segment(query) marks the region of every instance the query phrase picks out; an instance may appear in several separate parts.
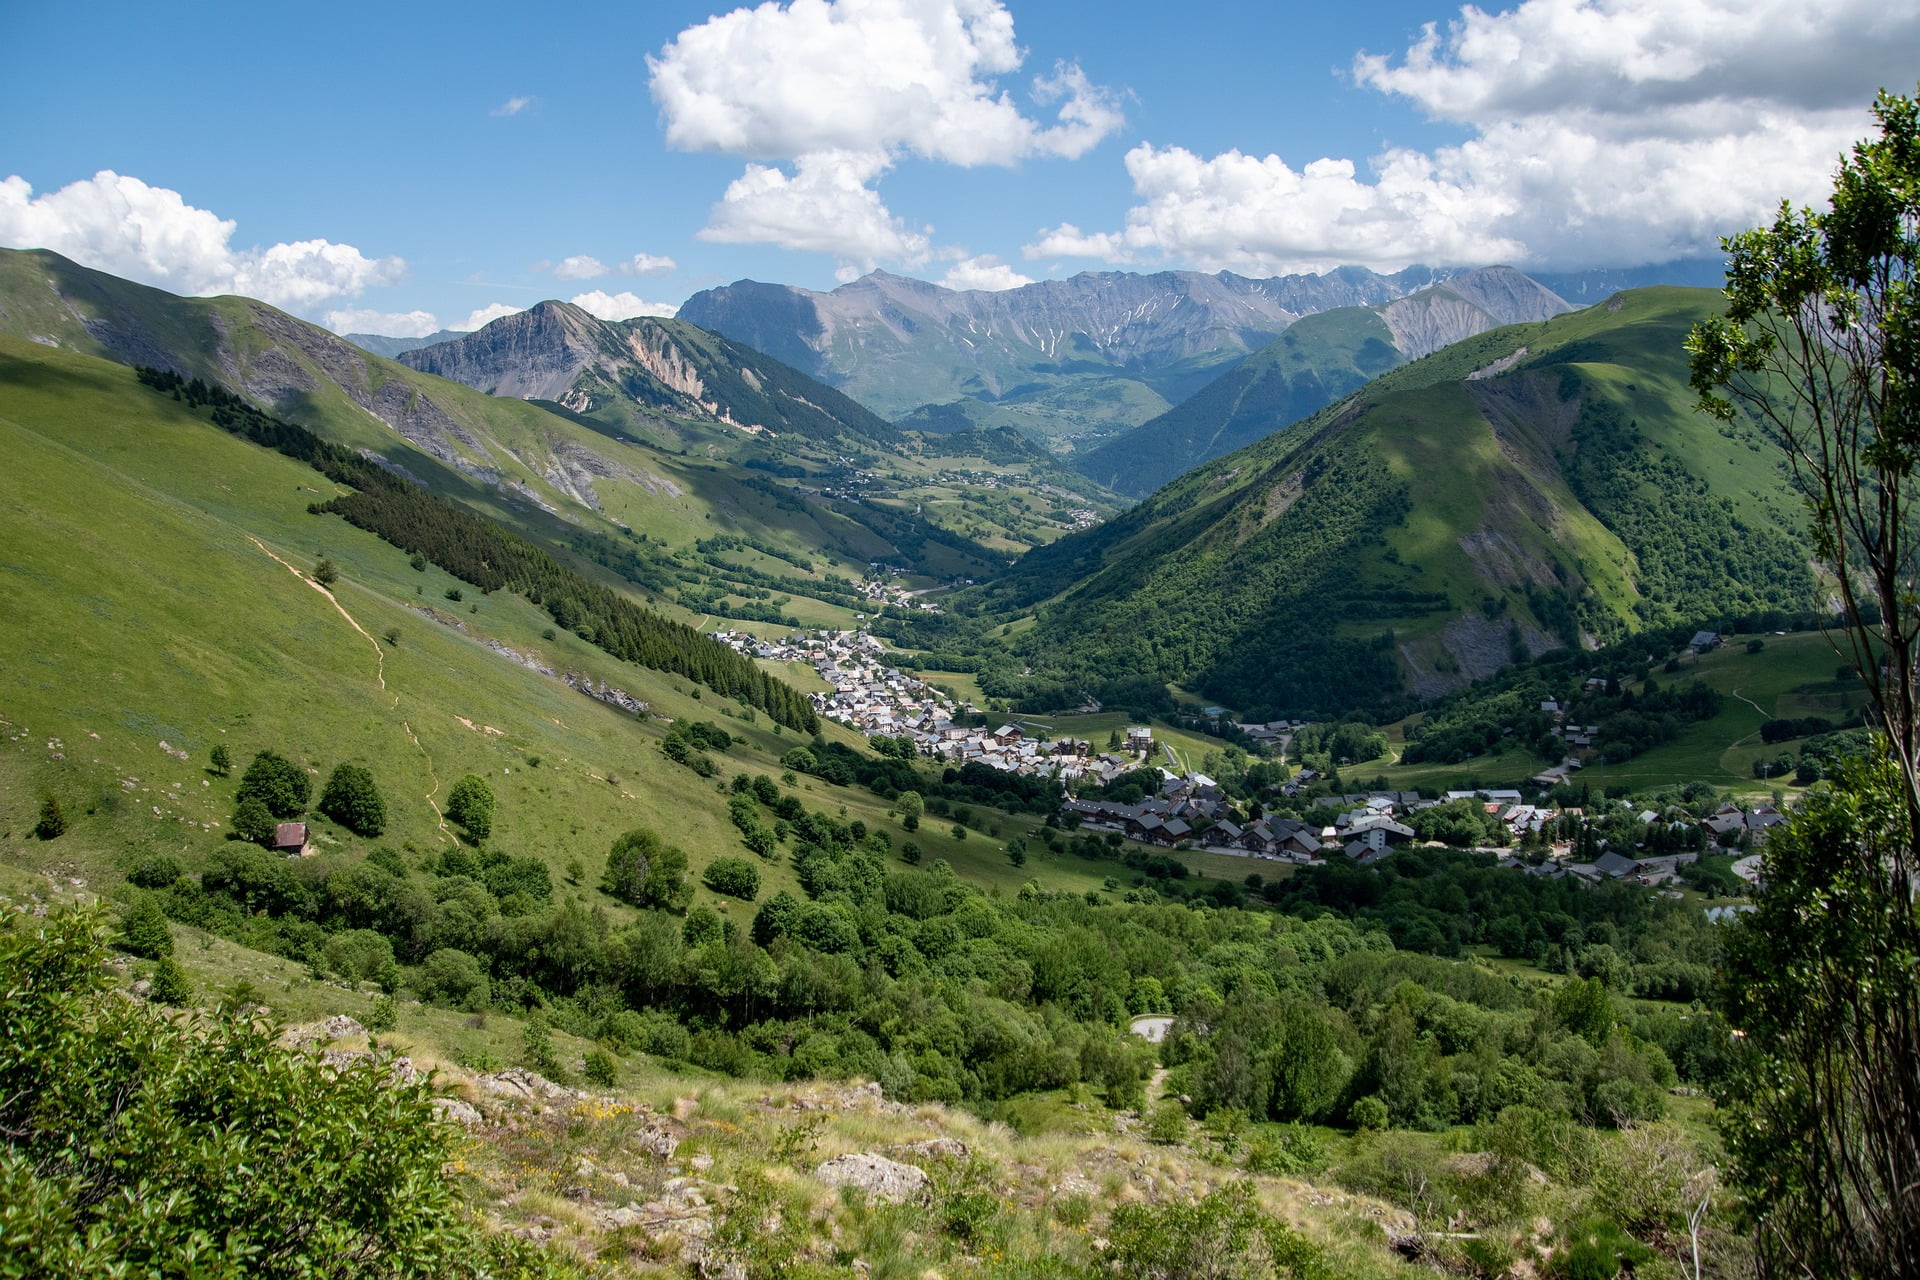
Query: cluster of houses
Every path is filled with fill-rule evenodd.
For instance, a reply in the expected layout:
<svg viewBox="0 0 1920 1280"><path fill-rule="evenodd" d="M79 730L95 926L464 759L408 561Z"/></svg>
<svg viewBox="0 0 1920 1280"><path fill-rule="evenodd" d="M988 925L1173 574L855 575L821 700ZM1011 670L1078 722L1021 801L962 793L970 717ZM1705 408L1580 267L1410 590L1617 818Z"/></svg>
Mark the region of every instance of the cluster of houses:
<svg viewBox="0 0 1920 1280"><path fill-rule="evenodd" d="M1152 759L1156 746L1150 728L1130 725L1119 750L1097 751L1089 740L1068 738L1047 741L1012 722L993 729L974 723L979 713L971 703L956 703L923 681L888 664L886 650L879 640L865 631L821 631L770 641L740 632L723 630L709 633L715 639L747 655L777 662L806 662L832 689L810 695L816 713L869 736L910 737L921 755L955 765L977 763L1009 773L1058 778L1069 786L1106 784Z"/></svg>
<svg viewBox="0 0 1920 1280"><path fill-rule="evenodd" d="M1402 820L1423 809L1462 800L1478 804L1506 828L1512 841L1550 834L1564 817L1586 818L1584 811L1526 803L1518 790L1451 791L1434 800L1412 792L1382 792L1326 798L1321 812L1304 819L1276 816L1248 820L1232 798L1211 779L1199 774L1177 775L1164 769L1160 792L1134 805L1106 800L1069 799L1061 808L1068 821L1085 829L1116 832L1133 841L1169 848L1186 848L1307 865L1323 865L1328 859L1342 857L1369 866L1419 841L1414 827ZM1588 883L1622 879L1648 887L1664 886L1678 878L1680 868L1698 861L1697 852L1645 855L1604 847L1591 862L1575 861L1572 843L1550 842L1546 860L1536 864L1509 855L1498 865L1547 879L1573 879ZM1746 810L1728 802L1704 819L1645 810L1634 815L1645 828L1663 822L1675 827L1701 827L1715 843L1740 835L1754 845L1785 817L1770 803ZM1735 870L1749 880L1759 873L1757 854Z"/></svg>

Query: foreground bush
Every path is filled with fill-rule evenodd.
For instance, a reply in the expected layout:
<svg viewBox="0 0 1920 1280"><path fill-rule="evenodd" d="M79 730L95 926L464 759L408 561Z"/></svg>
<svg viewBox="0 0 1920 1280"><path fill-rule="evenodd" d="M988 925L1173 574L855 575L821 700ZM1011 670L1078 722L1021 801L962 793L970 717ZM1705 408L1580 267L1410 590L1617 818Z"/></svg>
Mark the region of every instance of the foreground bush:
<svg viewBox="0 0 1920 1280"><path fill-rule="evenodd" d="M385 1062L367 1058L338 1072L274 1044L272 1027L228 1009L210 1016L170 1015L109 992L104 960L109 932L101 913L77 909L39 918L0 902L0 1280L111 1275L292 1278L564 1276L572 1269L525 1244L481 1232L440 1170L451 1157L450 1133L435 1116L425 1084L400 1085Z"/></svg>

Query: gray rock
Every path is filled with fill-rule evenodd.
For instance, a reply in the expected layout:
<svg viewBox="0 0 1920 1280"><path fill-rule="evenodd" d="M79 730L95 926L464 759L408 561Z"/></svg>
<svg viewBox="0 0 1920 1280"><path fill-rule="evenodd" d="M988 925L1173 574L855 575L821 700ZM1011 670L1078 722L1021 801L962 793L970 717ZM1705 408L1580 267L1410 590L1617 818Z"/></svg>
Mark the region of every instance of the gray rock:
<svg viewBox="0 0 1920 1280"><path fill-rule="evenodd" d="M818 1180L831 1187L854 1186L867 1193L870 1198L884 1202L899 1203L918 1198L929 1188L931 1179L922 1169L872 1153L854 1153L835 1157L819 1165L814 1172Z"/></svg>
<svg viewBox="0 0 1920 1280"><path fill-rule="evenodd" d="M482 1123L483 1119L480 1112L470 1104L460 1099L448 1098L435 1098L432 1105L443 1117L463 1125L476 1126Z"/></svg>

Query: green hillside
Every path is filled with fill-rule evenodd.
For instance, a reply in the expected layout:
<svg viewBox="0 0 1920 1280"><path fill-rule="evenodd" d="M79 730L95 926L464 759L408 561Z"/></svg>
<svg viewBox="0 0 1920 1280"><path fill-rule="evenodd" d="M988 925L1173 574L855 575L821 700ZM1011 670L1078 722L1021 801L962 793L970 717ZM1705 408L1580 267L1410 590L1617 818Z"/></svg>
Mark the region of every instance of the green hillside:
<svg viewBox="0 0 1920 1280"><path fill-rule="evenodd" d="M861 429L745 432L706 413L687 415L613 396L589 414L460 385L376 356L262 303L242 298L186 299L80 267L52 253L0 250L0 333L127 363L166 368L219 385L352 449L361 450L446 497L558 551L599 563L665 606L684 605L683 618L792 619L812 625L848 625L869 606L850 589L876 561L922 579L917 585L984 575L1021 550L1075 527L1046 487L1073 486L1079 506L1103 513L1115 507L1109 494L1033 459L998 471L996 500L964 512L924 491L982 466L979 444L902 437L837 393L689 325L671 329L676 348L700 351L707 382L786 403L797 414L816 414L805 401L836 407ZM772 550L759 566L717 558L698 547L721 530Z"/></svg>
<svg viewBox="0 0 1920 1280"><path fill-rule="evenodd" d="M1283 334L1167 412L1074 458L1077 470L1122 493L1143 498L1191 468L1252 443L1318 411L1389 370L1457 340L1508 323L1543 319L1567 309L1565 303L1526 277L1505 267L1472 272L1403 298L1373 306L1340 308L1303 317Z"/></svg>
<svg viewBox="0 0 1920 1280"><path fill-rule="evenodd" d="M117 366L0 337L0 386L5 389L4 572L9 598L33 603L0 619L9 734L3 789L12 856L37 847L27 837L44 789L60 796L72 824L52 853L97 877L158 851L195 859L222 847L236 782L208 773L209 750L226 744L238 767L269 746L324 774L343 759L365 763L380 780L391 820L381 842L427 851L454 843L435 810L454 780L469 772L488 777L498 798L497 838L561 874L574 857L597 869L614 834L640 824L671 832L695 864L741 848L711 782L665 760L658 747L673 719L715 720L740 742L714 758L723 770L780 773L777 757L803 739L687 680L624 664L553 624L539 607L502 591L485 595L433 566L416 570L399 548L307 507L339 490L311 468L228 435ZM986 840L962 842L931 828L918 837L926 853L999 884L1024 880ZM879 797L808 778L801 793L904 839ZM566 687L569 671L625 690L650 704L657 718L642 722ZM1070 888L1098 884L1100 878L1068 861L1029 870ZM321 845L364 854L368 842L322 823ZM338 566L339 580L323 593L307 577L323 556ZM792 882L790 869L768 867L772 885Z"/></svg>
<svg viewBox="0 0 1920 1280"><path fill-rule="evenodd" d="M1038 616L1007 643L1028 676L987 690L1059 705L1172 681L1247 712L1328 712L1444 692L1520 656L1676 622L1812 606L1815 590L1795 506L1761 441L1693 414L1681 342L1689 325L1713 308L1716 294L1654 288L1623 295L1591 310L1478 335L1400 368L1288 430L1194 470L1104 526L1036 550L979 595L992 617Z"/></svg>

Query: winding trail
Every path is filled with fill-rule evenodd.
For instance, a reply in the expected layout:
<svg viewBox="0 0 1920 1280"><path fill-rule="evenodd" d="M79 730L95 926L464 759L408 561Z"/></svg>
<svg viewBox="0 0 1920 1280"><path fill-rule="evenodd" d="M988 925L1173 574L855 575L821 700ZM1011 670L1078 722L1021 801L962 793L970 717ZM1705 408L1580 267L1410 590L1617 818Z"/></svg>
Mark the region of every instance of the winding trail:
<svg viewBox="0 0 1920 1280"><path fill-rule="evenodd" d="M1737 688L1730 691L1732 696L1752 707L1762 715L1765 719L1770 720L1775 717L1754 701L1743 696Z"/></svg>
<svg viewBox="0 0 1920 1280"><path fill-rule="evenodd" d="M344 607L327 587L309 577L298 568L270 550L255 536L247 534L248 539L267 556L283 566L296 577L326 598L349 625L366 639L374 649L376 660L376 678L379 688L384 692L389 692L384 681L384 652L379 641L364 629ZM396 693L393 705L397 706L398 698Z"/></svg>
<svg viewBox="0 0 1920 1280"><path fill-rule="evenodd" d="M328 588L309 577L298 568L269 549L255 536L248 534L248 538L259 550L323 596L352 628L366 639L374 649L376 660L376 679L379 689L392 697L391 707L398 708L399 694L386 686L384 679L384 650L379 640L366 631ZM442 839L452 842L442 811L434 799L441 784L431 755L422 745L408 722L402 719L402 728L411 743L424 759L432 785L424 798L435 814L438 831Z"/></svg>

